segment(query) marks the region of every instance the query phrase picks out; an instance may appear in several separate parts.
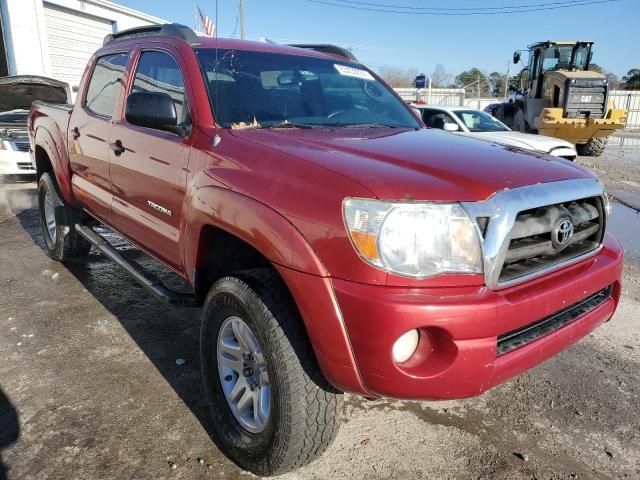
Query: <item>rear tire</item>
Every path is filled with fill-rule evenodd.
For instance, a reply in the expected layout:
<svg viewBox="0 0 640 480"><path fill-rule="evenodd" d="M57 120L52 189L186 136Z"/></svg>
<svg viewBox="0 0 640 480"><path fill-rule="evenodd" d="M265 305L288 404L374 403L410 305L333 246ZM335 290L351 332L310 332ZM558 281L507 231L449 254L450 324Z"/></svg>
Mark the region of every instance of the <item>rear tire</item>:
<svg viewBox="0 0 640 480"><path fill-rule="evenodd" d="M586 156L597 157L601 156L605 149L608 139L605 137L594 137L584 144L577 144L576 147L577 153L582 156Z"/></svg>
<svg viewBox="0 0 640 480"><path fill-rule="evenodd" d="M242 468L261 476L279 475L308 464L324 452L335 436L339 427L343 395L327 383L319 369L304 327L290 294L276 273L268 269L256 269L220 279L212 286L203 306L201 337L201 356L203 379L212 418L212 437L220 449ZM252 411L243 400L244 395L254 395L254 388L248 390L244 379L227 368L225 359L220 360L218 350L226 354L231 348L242 349L244 334L230 334L229 322L237 321L241 328L248 327L250 335L257 343L256 362L251 354L231 355L230 360L240 359L242 372L248 364L252 373L256 365L261 362L260 374L256 377L251 373L244 373L246 380L258 390L268 386L270 402L268 407L256 414L256 402ZM268 411L266 420L256 428L247 428L246 422L264 415L264 410ZM242 386L234 395L235 385L242 380ZM246 419L239 418L242 409Z"/></svg>
<svg viewBox="0 0 640 480"><path fill-rule="evenodd" d="M66 204L60 194L56 183L49 173L45 172L40 178L38 185L38 201L41 229L46 245L48 254L52 259L62 262L70 260L83 258L88 255L91 245L75 231L75 224L82 220L82 215L80 211Z"/></svg>

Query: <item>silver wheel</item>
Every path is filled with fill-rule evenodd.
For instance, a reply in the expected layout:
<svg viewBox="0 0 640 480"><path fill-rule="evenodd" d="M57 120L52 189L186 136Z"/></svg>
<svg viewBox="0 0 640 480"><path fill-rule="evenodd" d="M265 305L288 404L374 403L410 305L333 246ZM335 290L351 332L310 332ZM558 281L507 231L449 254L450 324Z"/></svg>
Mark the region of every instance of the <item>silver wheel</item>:
<svg viewBox="0 0 640 480"><path fill-rule="evenodd" d="M52 242L55 243L57 233L55 215L55 211L52 194L47 190L45 194L44 203L44 217L47 231Z"/></svg>
<svg viewBox="0 0 640 480"><path fill-rule="evenodd" d="M225 319L219 332L217 346L217 361L220 380L226 400L234 416L243 428L252 433L262 432L267 426L270 410L270 387L266 363L260 347L253 333L247 324L238 317L233 316Z"/></svg>

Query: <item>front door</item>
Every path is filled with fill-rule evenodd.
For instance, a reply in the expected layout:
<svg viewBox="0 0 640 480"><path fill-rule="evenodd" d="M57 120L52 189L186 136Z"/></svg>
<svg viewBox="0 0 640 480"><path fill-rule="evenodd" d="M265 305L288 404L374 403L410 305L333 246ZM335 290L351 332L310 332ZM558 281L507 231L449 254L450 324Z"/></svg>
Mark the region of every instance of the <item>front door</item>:
<svg viewBox="0 0 640 480"><path fill-rule="evenodd" d="M112 118L118 111L122 100L124 71L129 56L129 52L107 54L97 59L84 93L77 103L68 126L68 140L72 177L72 186L75 197L82 205L106 223L111 223L112 192L109 175L109 134L112 123Z"/></svg>
<svg viewBox="0 0 640 480"><path fill-rule="evenodd" d="M185 192L186 170L190 152L190 139L187 134L183 135L168 131L129 124L124 113L119 121L115 122L110 137L110 144L120 147L110 152L111 178L114 193L112 206L114 227L130 239L144 248L160 260L177 270L182 270L179 243L181 231L182 207ZM166 93L173 99L178 119L186 132L190 132L191 119L183 76L178 62L179 54L168 47L162 50L144 50L139 53L130 87L130 92L148 91Z"/></svg>

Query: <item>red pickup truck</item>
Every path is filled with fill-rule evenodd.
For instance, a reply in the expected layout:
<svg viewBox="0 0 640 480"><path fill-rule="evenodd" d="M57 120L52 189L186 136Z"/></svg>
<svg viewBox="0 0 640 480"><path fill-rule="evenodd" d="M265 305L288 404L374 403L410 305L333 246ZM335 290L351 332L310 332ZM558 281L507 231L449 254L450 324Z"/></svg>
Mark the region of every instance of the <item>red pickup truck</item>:
<svg viewBox="0 0 640 480"><path fill-rule="evenodd" d="M34 103L29 118L29 136L37 174L42 230L51 258L61 261L85 256L92 246L116 262L154 294L176 305L202 305L201 353L202 371L217 444L239 465L260 475L280 474L309 462L326 448L338 429L343 391L370 398L449 399L478 395L554 355L611 318L619 301L622 252L618 242L606 232L608 201L602 185L591 172L564 159L425 129L412 111L387 85L346 51L328 45L300 47L198 37L185 26L165 25L112 34L88 64L75 106ZM99 224L107 225L190 283L194 294L177 293L122 255L92 228Z"/></svg>

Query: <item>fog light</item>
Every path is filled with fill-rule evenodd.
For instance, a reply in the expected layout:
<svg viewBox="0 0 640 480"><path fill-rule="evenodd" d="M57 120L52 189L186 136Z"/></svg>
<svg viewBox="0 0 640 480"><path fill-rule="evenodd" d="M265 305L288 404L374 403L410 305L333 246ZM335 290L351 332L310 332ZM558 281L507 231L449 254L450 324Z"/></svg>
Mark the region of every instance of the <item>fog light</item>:
<svg viewBox="0 0 640 480"><path fill-rule="evenodd" d="M404 363L413 355L418 345L419 337L419 331L414 329L407 332L398 338L394 344L392 350L393 358L396 363Z"/></svg>

